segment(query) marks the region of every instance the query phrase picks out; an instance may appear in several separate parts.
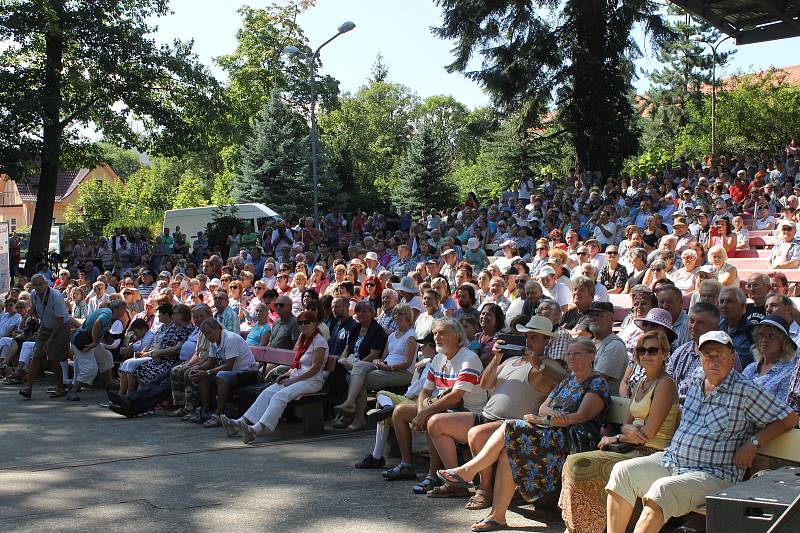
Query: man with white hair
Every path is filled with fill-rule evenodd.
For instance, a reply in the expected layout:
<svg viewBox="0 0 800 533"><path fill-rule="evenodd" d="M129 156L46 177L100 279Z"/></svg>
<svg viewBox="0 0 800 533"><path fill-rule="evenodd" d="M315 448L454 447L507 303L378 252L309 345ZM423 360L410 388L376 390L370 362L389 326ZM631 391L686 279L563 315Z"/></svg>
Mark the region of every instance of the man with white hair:
<svg viewBox="0 0 800 533"><path fill-rule="evenodd" d="M386 270L379 262L378 258L377 253L373 251L370 251L366 253L364 260L366 264L366 268L365 272L366 276L376 276L382 272Z"/></svg>
<svg viewBox="0 0 800 533"><path fill-rule="evenodd" d="M595 282L595 290L594 301L607 302L609 301L608 292L607 288L602 284L597 281L597 271L594 266L589 263L581 265L578 269L578 275L587 277L591 279Z"/></svg>

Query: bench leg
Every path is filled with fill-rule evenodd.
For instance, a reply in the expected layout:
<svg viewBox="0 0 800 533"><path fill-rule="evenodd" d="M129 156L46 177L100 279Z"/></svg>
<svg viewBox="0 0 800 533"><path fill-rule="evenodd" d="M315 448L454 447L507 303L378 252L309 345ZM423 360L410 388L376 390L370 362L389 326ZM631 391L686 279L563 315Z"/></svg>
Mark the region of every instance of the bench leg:
<svg viewBox="0 0 800 533"><path fill-rule="evenodd" d="M303 433L309 435L319 434L324 432L324 409L322 400L317 402L305 403L294 407L294 414L303 421Z"/></svg>

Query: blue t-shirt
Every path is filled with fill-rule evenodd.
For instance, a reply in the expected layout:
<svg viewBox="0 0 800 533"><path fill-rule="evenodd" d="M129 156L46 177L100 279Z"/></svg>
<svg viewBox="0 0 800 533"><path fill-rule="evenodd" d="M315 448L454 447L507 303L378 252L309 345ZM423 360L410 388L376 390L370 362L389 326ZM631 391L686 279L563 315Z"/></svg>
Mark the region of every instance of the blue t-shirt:
<svg viewBox="0 0 800 533"><path fill-rule="evenodd" d="M82 332L91 334L92 332L94 323L99 320L102 325L101 337L108 333L114 321L112 310L109 308L99 308L88 315L84 322L76 332L72 335L72 341L75 342L76 337Z"/></svg>
<svg viewBox="0 0 800 533"><path fill-rule="evenodd" d="M269 324L260 325L256 322L248 334L246 339L246 343L251 346L259 346L260 344L261 338L265 331L271 331Z"/></svg>

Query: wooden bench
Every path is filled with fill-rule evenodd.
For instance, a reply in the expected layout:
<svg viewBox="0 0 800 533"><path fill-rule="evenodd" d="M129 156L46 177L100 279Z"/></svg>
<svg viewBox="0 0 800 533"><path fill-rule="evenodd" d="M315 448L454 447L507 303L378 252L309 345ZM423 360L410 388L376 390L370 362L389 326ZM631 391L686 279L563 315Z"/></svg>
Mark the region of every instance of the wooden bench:
<svg viewBox="0 0 800 533"><path fill-rule="evenodd" d="M318 434L324 432L325 403L327 399L328 381L327 378L320 392L300 396L289 402L284 415L291 414L303 421L303 432L308 435ZM290 350L259 346L250 348L257 362L265 364L291 365L294 360L294 351ZM270 385L266 383L261 383L236 389L233 401L243 411L252 404L261 392ZM332 372L338 359L337 355L328 355L324 371Z"/></svg>

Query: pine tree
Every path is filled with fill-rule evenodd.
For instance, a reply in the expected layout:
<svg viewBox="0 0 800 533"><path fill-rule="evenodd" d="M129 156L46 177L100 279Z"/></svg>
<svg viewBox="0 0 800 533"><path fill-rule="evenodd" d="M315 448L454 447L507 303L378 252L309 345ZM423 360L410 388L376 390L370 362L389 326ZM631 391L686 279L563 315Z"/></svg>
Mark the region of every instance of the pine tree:
<svg viewBox="0 0 800 533"><path fill-rule="evenodd" d="M702 19L692 19L684 10L671 5L665 25L678 37L657 43L655 48L656 58L662 68L646 72L654 87L645 94L645 104L651 106L649 115L652 122L645 130L644 145L660 147L672 151L678 132L689 121L688 108L691 102L699 103L702 97L701 88L712 84L712 56L706 44L688 39L693 35L701 35L707 42L716 43L721 37L720 32ZM716 56L717 76L728 61L733 51L718 51Z"/></svg>
<svg viewBox="0 0 800 533"><path fill-rule="evenodd" d="M442 208L453 205L457 192L455 184L448 179L451 168L451 163L445 143L440 139L436 138L432 129L423 125L413 138L404 156L398 166L399 186L393 195L393 200L396 205L403 205L414 211L427 207Z"/></svg>
<svg viewBox="0 0 800 533"><path fill-rule="evenodd" d="M387 65L383 61L383 57L380 51L377 55L372 67L369 79L370 82L386 82L388 77L388 69Z"/></svg>
<svg viewBox="0 0 800 533"><path fill-rule="evenodd" d="M266 204L279 212L307 213L311 211L313 202L307 148L306 136L302 135L297 118L282 101L278 93L274 92L255 125L253 135L247 144L242 147L242 164L234 182L234 197L237 202L254 202Z"/></svg>

